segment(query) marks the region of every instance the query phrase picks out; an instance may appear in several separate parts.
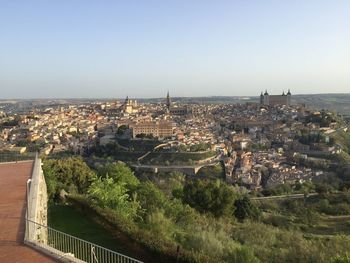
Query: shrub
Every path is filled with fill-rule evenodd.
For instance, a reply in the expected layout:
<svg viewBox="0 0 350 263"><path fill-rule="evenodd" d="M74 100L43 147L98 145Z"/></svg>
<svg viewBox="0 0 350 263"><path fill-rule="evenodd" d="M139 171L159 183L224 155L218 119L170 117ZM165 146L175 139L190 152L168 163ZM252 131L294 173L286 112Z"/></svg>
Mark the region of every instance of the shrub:
<svg viewBox="0 0 350 263"><path fill-rule="evenodd" d="M109 208L120 214L121 216L132 219L135 218L139 207L139 203L135 200L130 200L125 183L116 182L111 178L101 178L101 177L92 183L88 190L88 194L91 201L96 205L102 208Z"/></svg>
<svg viewBox="0 0 350 263"><path fill-rule="evenodd" d="M43 164L43 169L45 177L48 187L48 194L51 199L57 195L61 189L63 189L71 193L75 192L81 193L85 193L92 182L96 179L96 175L86 164L81 158L75 158L71 157L69 158L57 159L53 159L45 160Z"/></svg>
<svg viewBox="0 0 350 263"><path fill-rule="evenodd" d="M249 218L252 219L258 219L261 213L261 211L251 202L249 198L245 196L241 199L236 200L234 204L235 205L235 209L234 214L236 218L242 221L245 219Z"/></svg>
<svg viewBox="0 0 350 263"><path fill-rule="evenodd" d="M344 256L338 256L331 259L330 263L350 263L350 257L348 254Z"/></svg>
<svg viewBox="0 0 350 263"><path fill-rule="evenodd" d="M264 220L264 223L273 225L273 226L287 229L291 228L293 224L291 222L289 217L283 215L277 214L273 214L269 216Z"/></svg>
<svg viewBox="0 0 350 263"><path fill-rule="evenodd" d="M214 182L210 181L202 180L194 180L186 183L183 190L183 201L193 207L200 212L209 212L217 217L225 215L232 215L233 211L233 203L236 198L236 194L232 188L226 184L219 181Z"/></svg>
<svg viewBox="0 0 350 263"><path fill-rule="evenodd" d="M115 183L116 182L124 184L129 191L134 191L139 184L139 181L131 170L125 163L121 162L116 162L118 163L108 163L100 168L98 173L101 177L105 178L108 177L113 179Z"/></svg>
<svg viewBox="0 0 350 263"><path fill-rule="evenodd" d="M254 252L249 248L245 246L243 246L236 249L230 253L226 260L230 263L248 263L246 262L252 263L256 263L261 262L254 254Z"/></svg>

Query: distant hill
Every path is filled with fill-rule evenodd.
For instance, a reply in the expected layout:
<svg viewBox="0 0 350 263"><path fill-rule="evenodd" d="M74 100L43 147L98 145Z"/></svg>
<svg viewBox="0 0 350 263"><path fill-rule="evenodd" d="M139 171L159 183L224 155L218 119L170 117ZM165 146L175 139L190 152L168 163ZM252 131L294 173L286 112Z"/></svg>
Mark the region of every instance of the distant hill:
<svg viewBox="0 0 350 263"><path fill-rule="evenodd" d="M325 109L334 110L340 113L350 115L350 93L346 93L344 94L306 94L292 95L292 103L297 104L304 104L309 107L317 109ZM174 102L185 103L196 103L200 104L219 103L238 103L255 102L259 102L259 96L213 96L209 97L174 97L170 99ZM158 102L165 101L165 98L154 98L150 99L137 99L141 102Z"/></svg>
<svg viewBox="0 0 350 263"><path fill-rule="evenodd" d="M350 93L339 94L333 93L328 94L304 94L292 95L292 104L304 104L310 108L321 109L326 109L335 111L345 115L350 116ZM90 103L94 101L112 101L117 100L112 98L106 99L107 98L86 99L82 98L80 99L74 98L76 99L49 99L7 100L0 100L0 106L6 104L11 104L13 107L25 109L35 106L43 107L48 106L52 107L62 105ZM230 104L252 102L259 102L259 96L212 96L208 97L171 97L172 102L196 104L212 104L221 103ZM142 103L158 103L165 102L165 97L163 98L135 98ZM118 101L123 101L123 98L119 98Z"/></svg>
<svg viewBox="0 0 350 263"><path fill-rule="evenodd" d="M292 102L294 101L296 103L301 104L305 104L306 106L318 109L326 109L336 111L342 114L346 115L350 115L350 94L348 93L346 94L316 94L296 95L292 96Z"/></svg>
<svg viewBox="0 0 350 263"><path fill-rule="evenodd" d="M341 114L350 116L350 93L343 94L306 94L292 95L292 104L304 104L308 107L316 109L325 109L335 111L341 113ZM212 97L192 97L172 98L172 100L184 103L236 103L255 102L259 102L259 96L244 96L246 97L238 96L216 96Z"/></svg>

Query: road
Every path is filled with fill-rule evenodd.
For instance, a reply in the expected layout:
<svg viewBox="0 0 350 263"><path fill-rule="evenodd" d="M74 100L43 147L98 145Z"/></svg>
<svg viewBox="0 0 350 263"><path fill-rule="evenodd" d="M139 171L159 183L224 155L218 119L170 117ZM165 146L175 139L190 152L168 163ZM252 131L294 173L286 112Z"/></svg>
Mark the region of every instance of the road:
<svg viewBox="0 0 350 263"><path fill-rule="evenodd" d="M189 169L194 168L208 166L213 166L218 164L220 162L216 160L217 161L214 161L206 163L191 165L167 165L169 166L163 165L155 165L137 164L132 164L130 165L136 168L147 168L151 169L158 168L168 168L172 169L181 168Z"/></svg>
<svg viewBox="0 0 350 263"><path fill-rule="evenodd" d="M287 199L301 199L305 197L305 195L303 194L291 194L287 195L272 196L260 197L254 197L249 199L255 201L264 200L270 200ZM317 193L311 193L307 195L308 197L313 196L315 196L319 194Z"/></svg>

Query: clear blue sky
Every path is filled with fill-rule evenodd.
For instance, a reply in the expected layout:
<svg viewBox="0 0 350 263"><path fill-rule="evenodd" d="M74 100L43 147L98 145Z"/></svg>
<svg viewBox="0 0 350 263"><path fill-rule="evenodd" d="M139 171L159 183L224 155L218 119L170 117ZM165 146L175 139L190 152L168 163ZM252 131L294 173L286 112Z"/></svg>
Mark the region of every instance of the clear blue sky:
<svg viewBox="0 0 350 263"><path fill-rule="evenodd" d="M223 1L217 0L143 0L103 1L77 0L35 1L1 0L0 8L0 98L28 98L111 97L163 97L169 89L171 96L256 95L267 88L271 93L280 93L289 89L294 93L350 92L350 0L280 0L276 1L260 0Z"/></svg>

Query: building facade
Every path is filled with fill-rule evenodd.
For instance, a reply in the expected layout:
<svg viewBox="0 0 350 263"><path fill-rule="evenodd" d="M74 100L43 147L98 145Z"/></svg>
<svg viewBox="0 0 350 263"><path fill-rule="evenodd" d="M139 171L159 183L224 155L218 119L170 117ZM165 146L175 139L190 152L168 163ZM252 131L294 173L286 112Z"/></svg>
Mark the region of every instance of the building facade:
<svg viewBox="0 0 350 263"><path fill-rule="evenodd" d="M167 112L171 114L172 115L186 115L191 113L191 109L188 106L172 105L170 97L169 92L167 93L166 102Z"/></svg>
<svg viewBox="0 0 350 263"><path fill-rule="evenodd" d="M171 109L169 110L171 115L186 115L190 113L190 109L186 106L182 106L180 107L176 106L174 107L174 106L169 108Z"/></svg>
<svg viewBox="0 0 350 263"><path fill-rule="evenodd" d="M139 122L132 125L133 136L134 138L138 135L140 134L151 135L154 137L158 137L162 138L171 137L173 134L173 123L169 121L145 121L143 122Z"/></svg>
<svg viewBox="0 0 350 263"><path fill-rule="evenodd" d="M127 97L126 98L124 102L121 106L122 111L125 113L130 114L134 114L138 113L138 109L139 109L138 105L137 100L132 100Z"/></svg>
<svg viewBox="0 0 350 263"><path fill-rule="evenodd" d="M261 91L260 100L260 104L266 106L270 106L283 105L290 106L291 104L291 93L289 89L287 94L286 95L283 91L282 95L269 95L267 91L267 89L264 94Z"/></svg>

